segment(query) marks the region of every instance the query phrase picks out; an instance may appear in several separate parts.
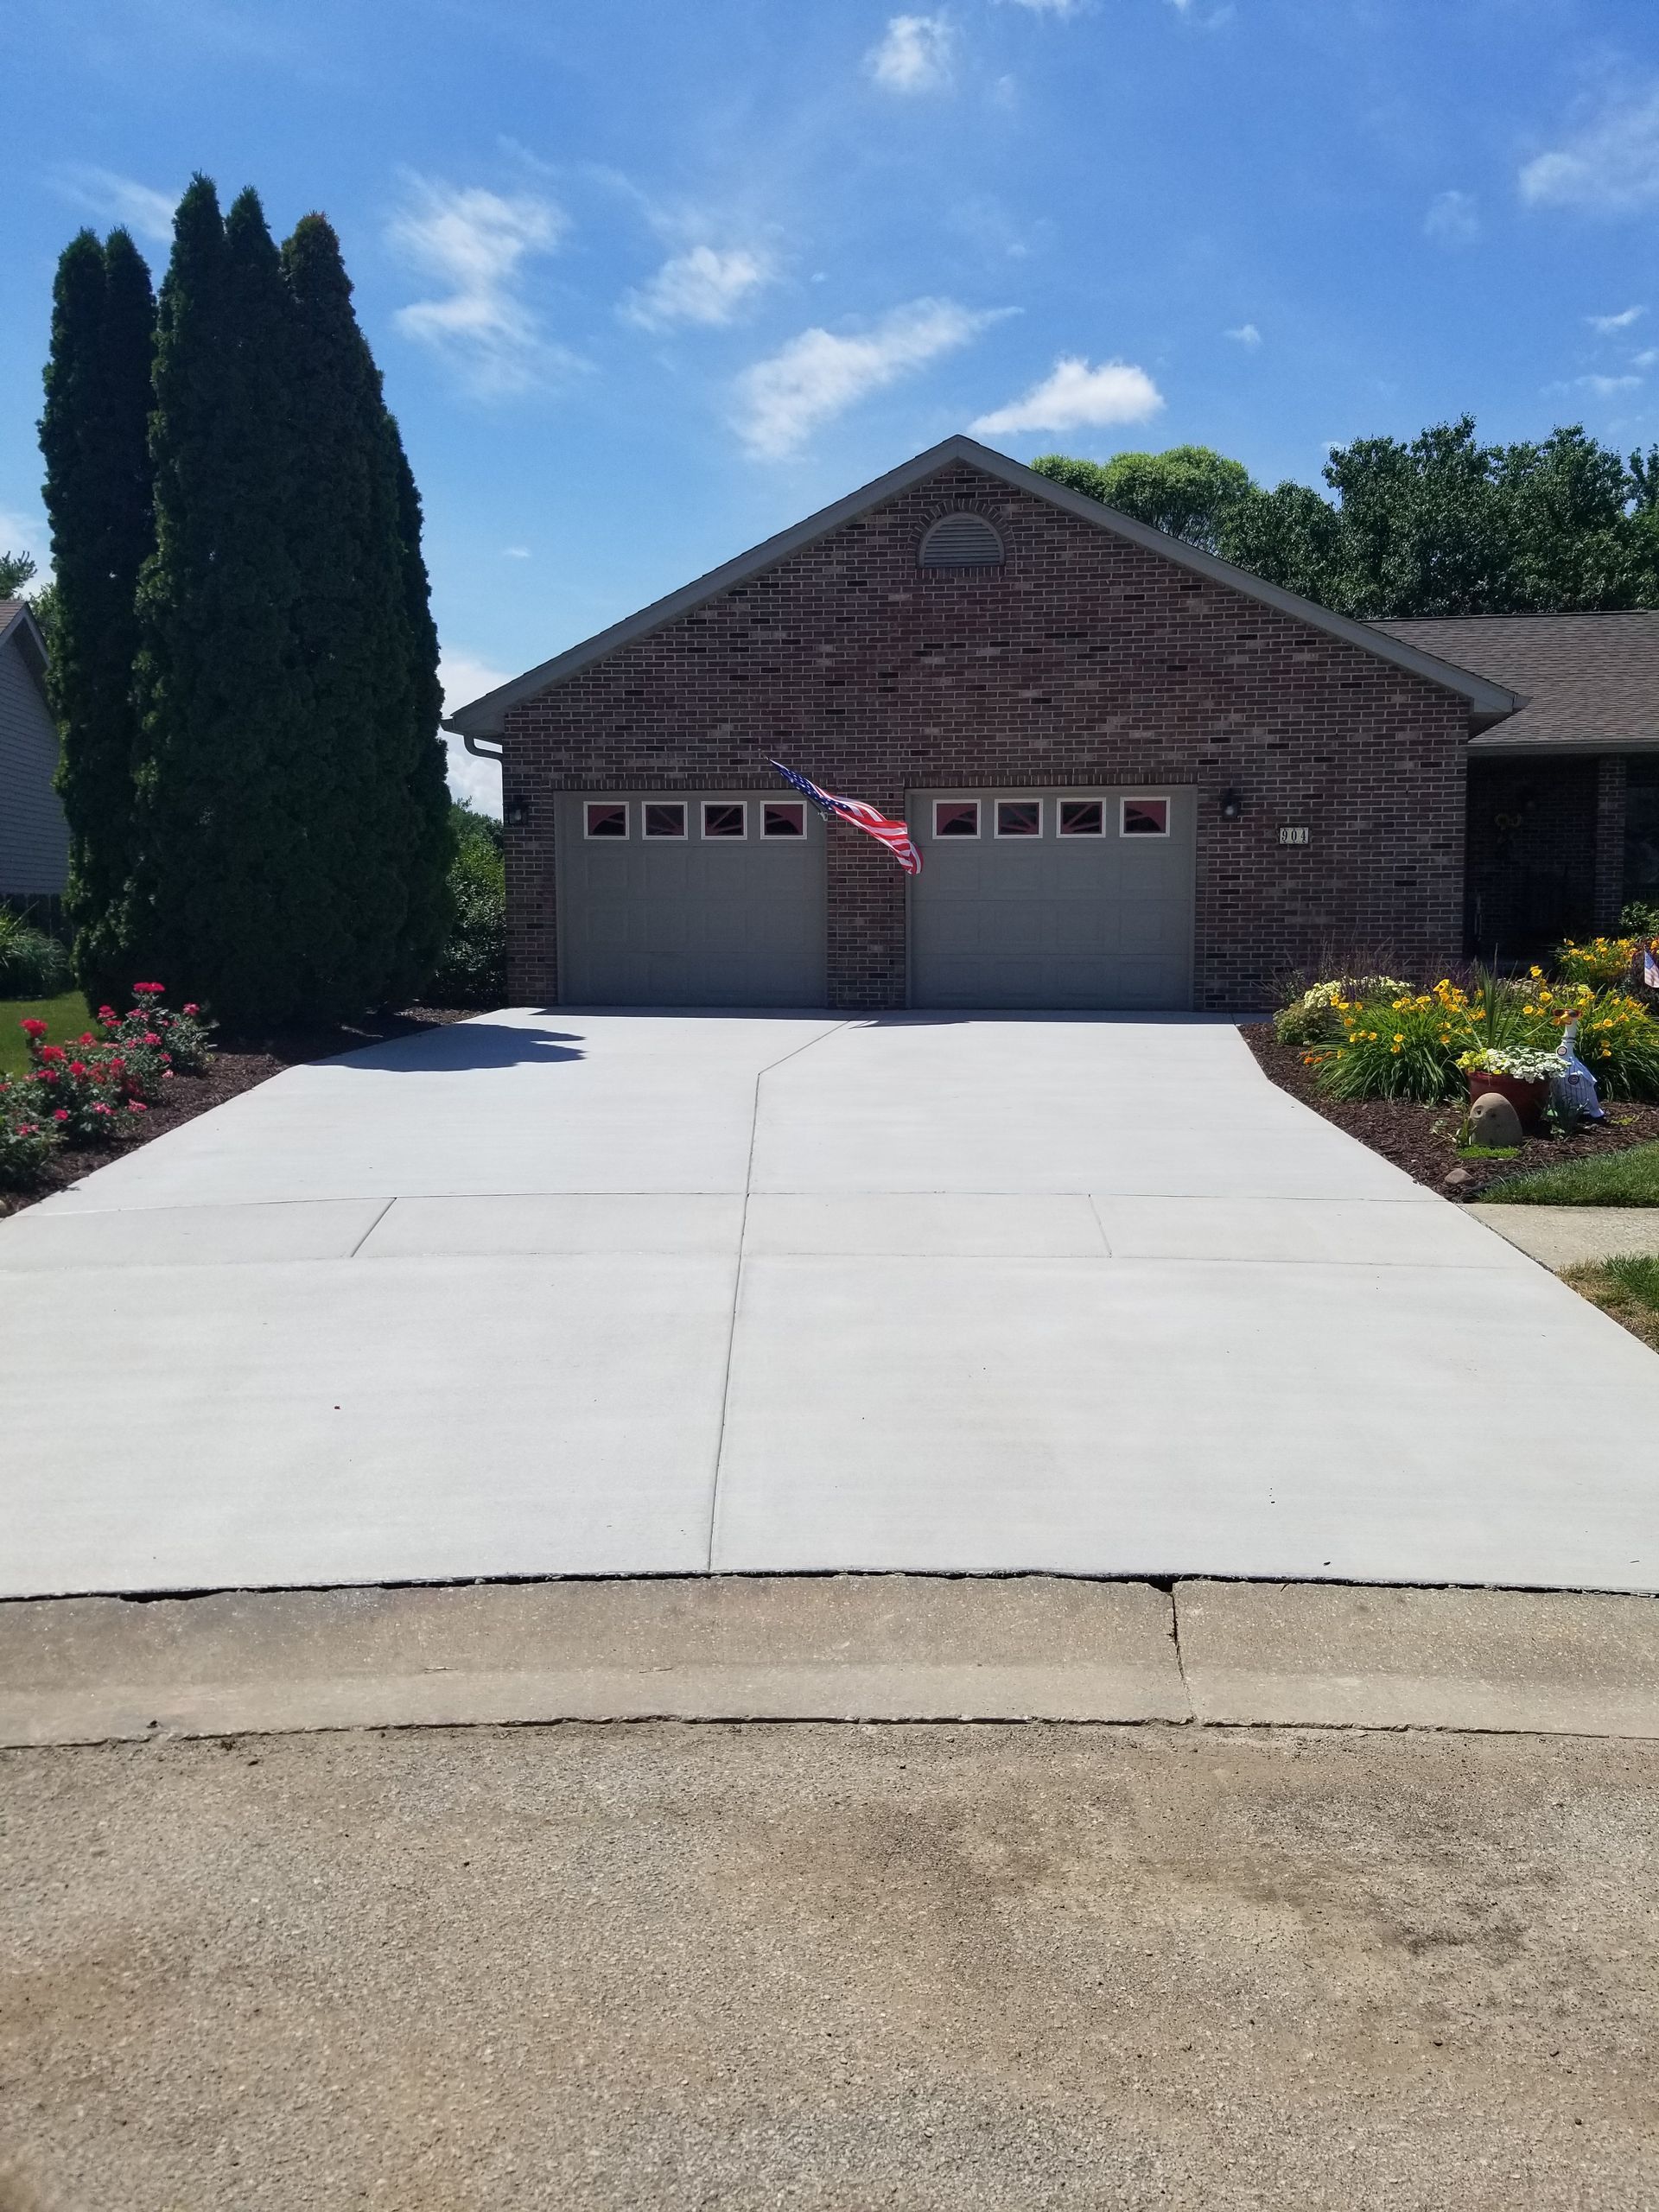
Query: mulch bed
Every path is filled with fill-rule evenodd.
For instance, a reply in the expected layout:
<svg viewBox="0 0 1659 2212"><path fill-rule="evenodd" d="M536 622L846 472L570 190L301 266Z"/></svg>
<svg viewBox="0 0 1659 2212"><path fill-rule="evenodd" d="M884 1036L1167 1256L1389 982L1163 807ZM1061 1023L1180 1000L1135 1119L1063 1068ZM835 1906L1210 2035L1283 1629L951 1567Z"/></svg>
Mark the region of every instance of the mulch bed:
<svg viewBox="0 0 1659 2212"><path fill-rule="evenodd" d="M1241 1025L1241 1034L1269 1080L1419 1180L1449 1198L1465 1201L1478 1198L1494 1182L1535 1170L1659 1139L1659 1105L1608 1104L1608 1120L1569 1137L1525 1137L1519 1153L1508 1159L1459 1160L1454 1147L1461 1112L1456 1104L1428 1105L1398 1100L1333 1100L1319 1087L1313 1070L1304 1065L1301 1048L1280 1044L1268 1023Z"/></svg>
<svg viewBox="0 0 1659 2212"><path fill-rule="evenodd" d="M265 1081L287 1067L321 1059L470 1018L477 1010L416 1007L350 1026L297 1028L255 1038L220 1039L205 1075L174 1077L163 1097L148 1109L137 1135L118 1147L66 1149L54 1155L41 1181L28 1191L0 1191L0 1219L26 1208L126 1153Z"/></svg>

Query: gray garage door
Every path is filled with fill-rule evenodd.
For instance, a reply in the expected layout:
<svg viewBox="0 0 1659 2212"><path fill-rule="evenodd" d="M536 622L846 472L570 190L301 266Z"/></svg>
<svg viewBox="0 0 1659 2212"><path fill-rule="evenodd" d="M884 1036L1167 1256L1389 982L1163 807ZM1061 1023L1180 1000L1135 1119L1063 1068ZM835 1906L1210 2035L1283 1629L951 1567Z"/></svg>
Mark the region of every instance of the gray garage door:
<svg viewBox="0 0 1659 2212"><path fill-rule="evenodd" d="M813 809L789 798L712 791L686 795L561 796L555 866L558 888L561 995L569 1004L822 1007L827 995L823 827Z"/></svg>
<svg viewBox="0 0 1659 2212"><path fill-rule="evenodd" d="M1191 1004L1195 865L1195 799L1189 790L1148 788L925 792L911 796L907 819L923 849L924 869L911 887L911 1000L918 1007L1136 1009L1185 1008Z"/></svg>

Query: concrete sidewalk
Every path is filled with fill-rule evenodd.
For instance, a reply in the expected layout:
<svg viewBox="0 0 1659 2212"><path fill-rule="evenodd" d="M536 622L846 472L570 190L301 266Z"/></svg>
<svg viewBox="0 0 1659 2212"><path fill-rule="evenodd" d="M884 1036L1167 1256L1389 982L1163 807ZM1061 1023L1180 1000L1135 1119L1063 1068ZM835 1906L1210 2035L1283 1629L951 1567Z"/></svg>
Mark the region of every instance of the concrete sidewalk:
<svg viewBox="0 0 1659 2212"><path fill-rule="evenodd" d="M1489 1229L1554 1271L1598 1262L1615 1256L1659 1254L1659 1208L1548 1205L1471 1202L1465 1210Z"/></svg>
<svg viewBox="0 0 1659 2212"><path fill-rule="evenodd" d="M1267 1083L1232 1027L1204 1020L604 1014L500 1014L287 1072L0 1226L0 1394L9 1408L0 1594L146 1592L514 1577L849 1571L1331 1580L1645 1590L1659 1585L1659 1361L1525 1256Z"/></svg>

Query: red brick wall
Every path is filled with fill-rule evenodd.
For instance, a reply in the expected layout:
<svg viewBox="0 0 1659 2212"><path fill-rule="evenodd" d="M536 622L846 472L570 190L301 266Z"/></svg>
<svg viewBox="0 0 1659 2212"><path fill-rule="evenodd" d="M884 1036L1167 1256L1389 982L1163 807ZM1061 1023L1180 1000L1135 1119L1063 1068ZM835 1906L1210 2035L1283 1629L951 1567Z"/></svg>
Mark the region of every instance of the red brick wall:
<svg viewBox="0 0 1659 2212"><path fill-rule="evenodd" d="M962 466L957 465L508 713L505 789L531 800L529 823L507 834L512 991L518 1001L556 1001L552 791L776 787L766 758L773 752L825 784L900 812L907 790L948 785L1183 784L1199 789L1195 1001L1233 1010L1264 1004L1279 974L1345 947L1382 952L1408 969L1434 964L1461 949L1465 703L1374 657ZM829 886L830 1000L848 1009L902 1006L906 989L904 878L881 849L851 831L831 830ZM918 572L915 551L930 521L959 504L990 515L1009 549L1004 569L948 576ZM1242 820L1219 819L1219 794L1230 786L1243 796ZM1306 823L1308 848L1281 848L1279 826Z"/></svg>

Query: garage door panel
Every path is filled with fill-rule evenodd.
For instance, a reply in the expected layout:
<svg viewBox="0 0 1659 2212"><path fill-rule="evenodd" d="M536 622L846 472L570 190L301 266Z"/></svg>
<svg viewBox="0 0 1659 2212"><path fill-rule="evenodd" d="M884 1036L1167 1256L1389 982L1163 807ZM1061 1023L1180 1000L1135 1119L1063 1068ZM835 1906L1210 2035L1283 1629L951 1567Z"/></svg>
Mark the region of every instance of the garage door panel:
<svg viewBox="0 0 1659 2212"><path fill-rule="evenodd" d="M762 840L758 795L709 791L686 795L688 836L683 840L642 838L643 795L605 794L626 806L630 835L625 841L584 836L586 796L563 795L558 804L556 875L558 887L561 996L569 1004L820 1007L827 1001L824 850L822 824L808 809L805 836L798 840ZM704 799L747 805L747 838L705 838L700 835Z"/></svg>
<svg viewBox="0 0 1659 2212"><path fill-rule="evenodd" d="M912 795L907 817L924 852L924 872L911 885L911 1001L913 1005L1023 1008L1183 1008L1191 1004L1197 800L1190 790L1169 790L1167 836L1122 835L1121 800L1153 793L1071 787L1042 792L926 791ZM997 797L1039 798L1042 836L999 839L991 835ZM982 837L939 839L933 836L935 801L976 798L981 802ZM1057 836L1059 797L1103 799L1106 835L1063 838Z"/></svg>

